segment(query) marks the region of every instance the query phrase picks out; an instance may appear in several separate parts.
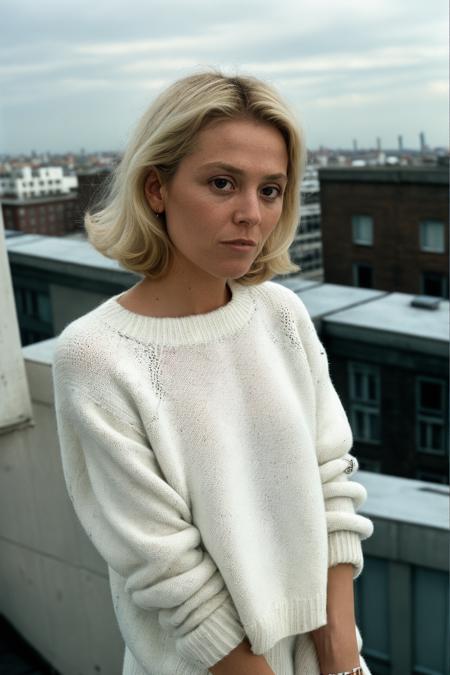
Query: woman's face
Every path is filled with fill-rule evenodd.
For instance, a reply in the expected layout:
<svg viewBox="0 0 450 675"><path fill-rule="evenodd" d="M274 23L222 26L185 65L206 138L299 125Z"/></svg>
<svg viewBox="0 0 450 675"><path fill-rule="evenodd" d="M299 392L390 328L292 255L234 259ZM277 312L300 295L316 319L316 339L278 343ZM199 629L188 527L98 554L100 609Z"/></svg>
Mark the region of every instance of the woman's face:
<svg viewBox="0 0 450 675"><path fill-rule="evenodd" d="M269 236L276 226L282 212L283 196L287 181L288 155L284 139L277 127L247 119L235 119L211 123L198 133L195 151L183 159L169 183L161 187L168 234L176 250L174 263L190 273L223 278L239 278L247 272ZM238 250L222 242L241 238L254 240L255 245Z"/></svg>

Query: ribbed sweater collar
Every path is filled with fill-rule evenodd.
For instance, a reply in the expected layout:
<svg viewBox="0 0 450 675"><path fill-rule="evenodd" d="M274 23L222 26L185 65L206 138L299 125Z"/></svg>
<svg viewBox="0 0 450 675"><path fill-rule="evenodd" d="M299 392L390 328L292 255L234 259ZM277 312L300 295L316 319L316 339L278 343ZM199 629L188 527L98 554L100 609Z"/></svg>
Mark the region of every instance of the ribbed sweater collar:
<svg viewBox="0 0 450 675"><path fill-rule="evenodd" d="M122 293L114 295L98 307L97 311L102 319L117 330L126 335L148 343L174 346L185 345L191 345L214 341L238 332L249 320L256 306L251 286L244 286L231 278L227 283L230 289L232 296L226 305L207 313L180 317L154 317L138 314L123 307L117 300Z"/></svg>

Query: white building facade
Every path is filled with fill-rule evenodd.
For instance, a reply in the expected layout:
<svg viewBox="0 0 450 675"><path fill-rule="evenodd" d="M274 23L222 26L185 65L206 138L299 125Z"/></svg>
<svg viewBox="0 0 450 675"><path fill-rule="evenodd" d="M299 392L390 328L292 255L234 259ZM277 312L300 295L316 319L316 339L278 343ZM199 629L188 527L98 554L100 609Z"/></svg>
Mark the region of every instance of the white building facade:
<svg viewBox="0 0 450 675"><path fill-rule="evenodd" d="M317 166L309 165L306 169L301 186L301 204L300 223L294 240L290 248L290 255L294 263L300 265L302 277L306 279L321 280L323 275L322 254L321 223L320 190Z"/></svg>
<svg viewBox="0 0 450 675"><path fill-rule="evenodd" d="M43 167L36 169L29 167L24 167L8 175L0 176L0 197L5 196L21 199L51 195L68 194L72 191L77 189L78 185L78 180L76 175L65 175L62 167Z"/></svg>

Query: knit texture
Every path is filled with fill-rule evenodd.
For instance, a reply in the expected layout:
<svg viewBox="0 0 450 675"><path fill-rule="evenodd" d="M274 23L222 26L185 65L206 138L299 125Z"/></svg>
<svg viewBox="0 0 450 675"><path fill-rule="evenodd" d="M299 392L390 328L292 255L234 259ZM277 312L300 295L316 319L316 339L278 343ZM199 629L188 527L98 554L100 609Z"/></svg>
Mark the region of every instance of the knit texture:
<svg viewBox="0 0 450 675"><path fill-rule="evenodd" d="M358 469L357 459L350 454L353 440L349 422L330 377L326 353L303 302L294 292L271 280L248 288L230 279L231 301L209 313L177 318L146 317L126 310L112 297L65 328L57 340L54 363L55 407L65 480L76 513L89 538L108 565L114 610L133 665L149 675L203 675L248 636L254 654L269 654L287 636L304 634L326 623L327 568L340 563L352 563L355 579L363 569L361 541L373 533L372 521L355 511L368 496L364 487L350 478Z"/></svg>

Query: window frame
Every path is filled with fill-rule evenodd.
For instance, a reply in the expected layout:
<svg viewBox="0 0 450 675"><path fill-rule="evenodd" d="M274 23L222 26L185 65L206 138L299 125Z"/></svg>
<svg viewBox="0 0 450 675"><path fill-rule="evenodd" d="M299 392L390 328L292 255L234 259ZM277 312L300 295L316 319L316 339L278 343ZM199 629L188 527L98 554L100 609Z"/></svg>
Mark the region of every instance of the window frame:
<svg viewBox="0 0 450 675"><path fill-rule="evenodd" d="M348 361L347 365L349 400L349 413L354 440L375 445L380 445L382 436L381 429L381 373L378 365L370 364L357 361ZM355 375L359 373L363 377L363 391L365 387L367 394L368 376L372 375L374 377L375 389L375 398L373 399L358 397L355 386ZM369 434L359 435L359 425L357 418L357 413L362 413L364 418L363 426L365 430L369 430ZM378 432L376 436L370 436L371 424L370 417L376 417L376 428Z"/></svg>
<svg viewBox="0 0 450 675"><path fill-rule="evenodd" d="M448 384L444 379L423 375L417 375L415 379L415 437L416 451L424 454L438 456L446 456L448 449L448 438L446 433L447 421L447 390L446 385ZM442 407L440 415L433 413L433 409L421 408L420 405L421 384L427 382L441 385L442 395ZM421 445L421 424L425 424L442 427L442 434L443 444L441 450L437 450L429 446L425 447ZM426 436L432 435L432 431L429 431Z"/></svg>
<svg viewBox="0 0 450 675"><path fill-rule="evenodd" d="M445 254L445 227L444 222L437 219L430 218L425 220L420 221L419 226L419 243L420 251L426 253L430 253ZM436 224L441 226L442 240L442 249L438 249L426 247L424 241L426 236L425 232L426 230L426 226L431 224Z"/></svg>
<svg viewBox="0 0 450 675"><path fill-rule="evenodd" d="M361 214L352 214L351 218L352 226L352 243L357 245L366 246L373 246L374 241L374 219L372 215L360 213ZM370 234L369 241L364 239L358 239L358 228L361 227L360 223L360 219L365 219L370 220Z"/></svg>

